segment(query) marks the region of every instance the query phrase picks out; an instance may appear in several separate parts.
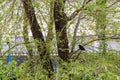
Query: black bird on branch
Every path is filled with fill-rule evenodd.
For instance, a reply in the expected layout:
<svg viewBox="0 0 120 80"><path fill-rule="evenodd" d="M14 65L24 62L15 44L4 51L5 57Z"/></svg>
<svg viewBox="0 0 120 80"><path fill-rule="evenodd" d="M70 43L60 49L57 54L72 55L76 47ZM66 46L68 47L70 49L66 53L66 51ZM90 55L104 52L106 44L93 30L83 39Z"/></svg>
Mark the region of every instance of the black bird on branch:
<svg viewBox="0 0 120 80"><path fill-rule="evenodd" d="M85 51L85 49L83 45L78 45L80 50L83 51Z"/></svg>

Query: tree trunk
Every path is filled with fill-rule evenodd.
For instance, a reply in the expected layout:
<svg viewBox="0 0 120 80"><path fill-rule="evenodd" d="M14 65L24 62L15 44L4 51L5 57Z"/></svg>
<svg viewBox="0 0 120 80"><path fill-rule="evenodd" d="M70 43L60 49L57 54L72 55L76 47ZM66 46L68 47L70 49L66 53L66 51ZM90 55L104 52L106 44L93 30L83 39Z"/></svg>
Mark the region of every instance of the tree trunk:
<svg viewBox="0 0 120 80"><path fill-rule="evenodd" d="M68 20L68 19L65 13L64 12L64 8L65 0L55 0L54 3L54 15L55 25L56 35L57 43L58 53L59 57L65 61L68 61L69 55L69 49L68 44L67 31L66 27Z"/></svg>
<svg viewBox="0 0 120 80"><path fill-rule="evenodd" d="M30 24L32 33L34 39L37 40L37 44L36 42L38 51L40 54L41 59L45 54L46 52L46 47L43 34L42 33L41 29L36 18L34 8L32 4L32 1L30 0L22 0L24 9L25 9L25 12Z"/></svg>
<svg viewBox="0 0 120 80"><path fill-rule="evenodd" d="M32 46L29 40L28 25L28 21L26 17L24 16L25 17L24 20L23 31L23 35L25 43L25 45L27 49L28 53L31 59L33 57L33 53Z"/></svg>
<svg viewBox="0 0 120 80"><path fill-rule="evenodd" d="M40 57L41 63L44 69L47 70L49 78L50 76L51 78L51 71L53 71L53 70L50 58L48 51L47 53L46 43L44 39L44 37L42 33L41 29L36 18L34 8L32 5L32 1L30 0L22 0L23 4L27 19L29 20L29 23L31 27L32 34L34 39L38 41L36 42L38 51L40 53Z"/></svg>
<svg viewBox="0 0 120 80"><path fill-rule="evenodd" d="M55 0L51 0L50 5L49 3L50 9L50 13L49 11L50 15L49 18L50 16L49 20L50 20L48 24L48 33L46 39L46 44L47 52L52 53L53 52L53 48L51 47L53 47L52 42L54 36L53 31L53 25L54 27L53 21L54 23L53 15L54 1Z"/></svg>

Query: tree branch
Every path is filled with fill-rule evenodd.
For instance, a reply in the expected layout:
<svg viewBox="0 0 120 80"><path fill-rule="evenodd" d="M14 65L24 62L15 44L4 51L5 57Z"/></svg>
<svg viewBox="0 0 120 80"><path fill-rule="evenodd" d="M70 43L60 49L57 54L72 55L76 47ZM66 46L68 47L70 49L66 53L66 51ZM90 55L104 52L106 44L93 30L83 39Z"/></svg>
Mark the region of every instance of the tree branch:
<svg viewBox="0 0 120 80"><path fill-rule="evenodd" d="M29 20L30 28L32 32L33 38L38 41L34 43L38 44L37 45L38 52L40 53L40 57L43 58L43 57L46 53L46 46L43 33L42 32L41 28L39 24L36 16L35 13L34 7L32 3L32 0L21 0L23 4L23 6L27 19Z"/></svg>
<svg viewBox="0 0 120 80"><path fill-rule="evenodd" d="M117 1L106 7L107 8L109 8L119 2L120 2L120 0L117 0Z"/></svg>
<svg viewBox="0 0 120 80"><path fill-rule="evenodd" d="M83 3L82 7L81 7L73 12L69 18L69 21L76 17L80 11L84 9L86 4L87 4L91 1L93 0L87 0L89 1L84 0L87 2L83 2Z"/></svg>
<svg viewBox="0 0 120 80"><path fill-rule="evenodd" d="M104 38L100 38L92 40L84 44L84 46L85 46L95 41L103 40L110 39L120 39L120 36L116 37L118 35L112 35L114 36Z"/></svg>
<svg viewBox="0 0 120 80"><path fill-rule="evenodd" d="M77 31L80 23L80 19L81 20L85 18L85 16L81 17L82 13L82 11L79 15L76 26L75 27L73 37L72 45L70 46L72 46L71 51L72 53L73 51L75 46L76 40Z"/></svg>
<svg viewBox="0 0 120 80"><path fill-rule="evenodd" d="M101 38L95 39L88 42L82 45L85 46L95 41L103 40L110 39L120 39L120 34L115 34L117 35L109 36L111 37ZM79 52L81 50L79 49L78 49L74 52L70 53L69 57L71 58L73 55L74 54Z"/></svg>
<svg viewBox="0 0 120 80"><path fill-rule="evenodd" d="M18 43L13 46L3 53L3 54L7 54L9 51L17 46L24 44L29 44L33 42L27 42L29 43L22 42L24 43Z"/></svg>

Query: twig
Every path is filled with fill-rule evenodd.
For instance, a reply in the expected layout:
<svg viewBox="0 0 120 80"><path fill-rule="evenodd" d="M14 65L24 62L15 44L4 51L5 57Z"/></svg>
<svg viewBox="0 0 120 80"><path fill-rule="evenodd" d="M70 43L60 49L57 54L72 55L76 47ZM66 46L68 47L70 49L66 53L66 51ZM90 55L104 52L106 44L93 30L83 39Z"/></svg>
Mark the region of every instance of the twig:
<svg viewBox="0 0 120 80"><path fill-rule="evenodd" d="M86 4L87 4L91 1L93 0L88 0L87 2L83 2L83 3L82 7L81 7L73 12L69 18L69 21L76 17L79 12L84 9Z"/></svg>
<svg viewBox="0 0 120 80"><path fill-rule="evenodd" d="M3 54L7 54L9 51L17 46L24 44L29 44L33 42L27 42L29 43L22 42L24 43L20 43L16 44L3 53Z"/></svg>
<svg viewBox="0 0 120 80"><path fill-rule="evenodd" d="M117 0L117 1L106 7L107 8L109 8L119 2L120 2L120 0Z"/></svg>
<svg viewBox="0 0 120 80"><path fill-rule="evenodd" d="M88 44L93 42L96 41L109 39L120 39L119 37L117 37L115 38L116 35L113 36L104 38L100 38L92 40L84 44L84 46L88 45Z"/></svg>

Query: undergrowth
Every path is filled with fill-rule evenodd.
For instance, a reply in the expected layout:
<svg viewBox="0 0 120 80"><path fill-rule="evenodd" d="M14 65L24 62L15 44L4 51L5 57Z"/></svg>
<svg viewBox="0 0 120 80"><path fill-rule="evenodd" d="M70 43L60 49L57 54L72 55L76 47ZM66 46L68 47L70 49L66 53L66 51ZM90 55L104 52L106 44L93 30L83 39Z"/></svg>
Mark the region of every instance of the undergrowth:
<svg viewBox="0 0 120 80"><path fill-rule="evenodd" d="M54 72L52 76L51 80L120 80L120 55L109 53L106 54L108 55L104 55L92 53L84 53L83 55L82 53L76 61L72 61L72 59L71 58L71 63L68 63L61 61L60 62L58 58L55 59L57 64L58 68L57 72ZM14 78L18 80L46 80L47 72L42 68L41 64L38 65L34 67L34 72L32 77L29 72L26 71L30 69L29 68L27 65L28 61L26 61L19 66L15 66L17 65L16 61L13 61L9 64L4 64L2 60L0 62L0 80L7 80L14 79Z"/></svg>

